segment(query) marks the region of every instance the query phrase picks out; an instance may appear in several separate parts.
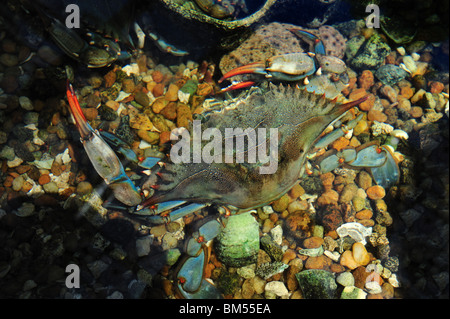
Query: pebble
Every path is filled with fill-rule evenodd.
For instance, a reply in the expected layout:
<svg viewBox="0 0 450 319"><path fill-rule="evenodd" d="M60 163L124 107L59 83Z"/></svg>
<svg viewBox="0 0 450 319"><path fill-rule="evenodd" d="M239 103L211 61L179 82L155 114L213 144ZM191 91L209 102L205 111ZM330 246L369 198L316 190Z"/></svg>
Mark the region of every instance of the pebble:
<svg viewBox="0 0 450 319"><path fill-rule="evenodd" d="M372 109L368 112L368 116L367 117L369 121L375 121L380 122L382 123L387 121L387 115L383 113L383 112L379 110Z"/></svg>
<svg viewBox="0 0 450 319"><path fill-rule="evenodd" d="M373 294L378 294L382 292L382 289L380 285L377 281L369 281L365 283L365 288L368 293Z"/></svg>
<svg viewBox="0 0 450 319"><path fill-rule="evenodd" d="M151 245L153 242L153 236L147 236L139 238L136 241L136 253L138 257L141 257L146 256L150 253L150 249Z"/></svg>
<svg viewBox="0 0 450 319"><path fill-rule="evenodd" d="M351 270L353 270L360 266L354 259L351 251L348 250L343 252L340 259L340 265L344 266L350 269Z"/></svg>
<svg viewBox="0 0 450 319"><path fill-rule="evenodd" d="M369 90L374 84L374 74L369 70L364 70L361 75L358 79L358 82L359 86L365 90Z"/></svg>
<svg viewBox="0 0 450 319"><path fill-rule="evenodd" d="M280 281L270 281L272 282L268 282L265 286L265 293L273 294L279 297L283 298L287 298L289 295L289 293L284 283Z"/></svg>
<svg viewBox="0 0 450 319"><path fill-rule="evenodd" d="M32 101L27 97L25 96L20 96L19 99L19 103L22 108L28 111L32 111L34 109Z"/></svg>
<svg viewBox="0 0 450 319"><path fill-rule="evenodd" d="M357 176L356 181L356 182L362 189L366 190L370 187L372 186L372 178L368 172L362 170L362 172L361 170Z"/></svg>
<svg viewBox="0 0 450 319"><path fill-rule="evenodd" d="M370 256L365 247L362 243L357 242L353 244L352 250L352 254L354 261L360 265L364 265L363 266L367 265L370 261Z"/></svg>
<svg viewBox="0 0 450 319"><path fill-rule="evenodd" d="M314 248L318 248L323 245L324 241L322 238L318 237L312 237L305 239L303 242L303 247L307 248L308 249Z"/></svg>
<svg viewBox="0 0 450 319"><path fill-rule="evenodd" d="M178 90L179 90L178 86L174 84L170 84L165 94L165 99L169 101L174 102L178 100Z"/></svg>
<svg viewBox="0 0 450 319"><path fill-rule="evenodd" d="M372 210L368 209L364 209L358 212L357 212L355 217L358 219L371 219L373 217L373 213Z"/></svg>
<svg viewBox="0 0 450 319"><path fill-rule="evenodd" d="M16 215L22 217L27 217L33 215L35 211L35 207L33 203L25 202L24 202L21 207L18 208L17 211Z"/></svg>
<svg viewBox="0 0 450 319"><path fill-rule="evenodd" d="M152 92L154 96L155 97L159 97L163 95L164 94L165 86L161 83L157 83L153 88Z"/></svg>
<svg viewBox="0 0 450 319"><path fill-rule="evenodd" d="M7 67L12 67L17 65L19 61L18 62L18 58L15 54L11 54L5 53L1 55L0 56L0 63Z"/></svg>
<svg viewBox="0 0 450 319"><path fill-rule="evenodd" d="M274 210L281 213L282 212L288 208L289 202L289 196L286 194L284 195L273 203L272 206L273 210Z"/></svg>
<svg viewBox="0 0 450 319"><path fill-rule="evenodd" d="M347 272L340 273L336 278L336 282L345 287L354 286L355 281L353 276L351 272L345 271Z"/></svg>
<svg viewBox="0 0 450 319"><path fill-rule="evenodd" d="M341 299L366 299L367 293L365 292L361 289L354 286L348 286L344 288L341 294Z"/></svg>
<svg viewBox="0 0 450 319"><path fill-rule="evenodd" d="M423 116L423 110L422 108L418 106L415 106L410 109L409 114L414 118L419 118Z"/></svg>
<svg viewBox="0 0 450 319"><path fill-rule="evenodd" d="M86 181L83 181L77 184L76 190L77 194L81 195L85 195L91 193L93 189L93 187L90 182Z"/></svg>
<svg viewBox="0 0 450 319"><path fill-rule="evenodd" d="M54 193L58 193L59 189L56 183L54 182L50 182L44 185L43 184L43 188L46 193L50 193L50 194Z"/></svg>
<svg viewBox="0 0 450 319"><path fill-rule="evenodd" d="M50 174L43 174L39 177L38 182L41 186L42 185L49 183L51 180L50 176L48 175Z"/></svg>
<svg viewBox="0 0 450 319"><path fill-rule="evenodd" d="M21 190L23 185L25 181L25 180L21 175L15 178L14 179L12 183L12 189L15 191L19 191Z"/></svg>
<svg viewBox="0 0 450 319"><path fill-rule="evenodd" d="M374 185L374 186L369 187L366 191L368 197L373 200L381 199L385 197L386 193L383 187L378 185Z"/></svg>
<svg viewBox="0 0 450 319"><path fill-rule="evenodd" d="M385 85L380 89L380 93L384 96L388 98L391 103L395 103L397 100L397 93L395 90L395 89L388 85Z"/></svg>
<svg viewBox="0 0 450 319"><path fill-rule="evenodd" d="M317 203L319 206L332 205L337 205L337 203L339 199L339 195L336 191L332 190L329 190L325 192L317 199Z"/></svg>

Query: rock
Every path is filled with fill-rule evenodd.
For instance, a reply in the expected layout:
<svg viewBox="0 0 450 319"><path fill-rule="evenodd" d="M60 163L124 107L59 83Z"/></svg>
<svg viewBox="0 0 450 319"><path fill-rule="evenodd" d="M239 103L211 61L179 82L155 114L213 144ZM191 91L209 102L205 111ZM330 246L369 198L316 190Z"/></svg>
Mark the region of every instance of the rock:
<svg viewBox="0 0 450 319"><path fill-rule="evenodd" d="M317 199L317 203L319 206L332 205L337 205L337 203L339 199L339 195L336 191L332 190L329 190L325 192Z"/></svg>
<svg viewBox="0 0 450 319"><path fill-rule="evenodd" d="M265 292L274 294L279 297L283 298L287 298L289 295L289 293L286 287L283 282L279 281L270 281L272 282L268 282L265 287Z"/></svg>
<svg viewBox="0 0 450 319"><path fill-rule="evenodd" d="M371 219L373 217L373 213L372 210L368 209L365 209L358 212L357 212L355 217L358 219Z"/></svg>
<svg viewBox="0 0 450 319"><path fill-rule="evenodd" d="M153 81L155 81L157 83L161 83L163 80L164 76L161 71L157 70L156 70L150 75L152 75Z"/></svg>
<svg viewBox="0 0 450 319"><path fill-rule="evenodd" d="M169 101L174 102L178 100L178 90L179 90L178 86L174 84L170 84L165 94L165 99Z"/></svg>
<svg viewBox="0 0 450 319"><path fill-rule="evenodd" d="M325 270L312 269L302 271L296 274L296 277L298 281L304 297L307 299L330 299L334 298L337 287L333 273Z"/></svg>
<svg viewBox="0 0 450 319"><path fill-rule="evenodd" d="M350 60L349 65L354 68L358 70L376 70L384 63L384 59L388 56L391 50L387 43L383 42L382 38L377 34L375 34L367 40L357 49L354 57Z"/></svg>
<svg viewBox="0 0 450 319"><path fill-rule="evenodd" d="M380 90L381 95L387 97L391 103L395 103L397 100L397 93L393 87L388 85L384 85Z"/></svg>
<svg viewBox="0 0 450 319"><path fill-rule="evenodd" d="M354 278L351 272L345 271L347 272L340 273L336 278L336 282L345 287L354 286L354 282L355 284Z"/></svg>
<svg viewBox="0 0 450 319"><path fill-rule="evenodd" d="M378 294L382 292L382 289L380 285L377 281L369 281L365 283L365 288L369 294Z"/></svg>
<svg viewBox="0 0 450 319"><path fill-rule="evenodd" d="M272 203L272 208L276 211L281 213L282 212L287 209L287 208L289 204L289 196L286 194L279 198L279 199Z"/></svg>
<svg viewBox="0 0 450 319"><path fill-rule="evenodd" d="M260 264L256 270L255 274L266 280L267 279L277 274L281 273L290 266L287 265L287 264L277 261L273 262L268 262Z"/></svg>
<svg viewBox="0 0 450 319"><path fill-rule="evenodd" d="M383 66L382 66L375 71L375 76L384 84L390 86L392 86L396 84L407 77L409 76L408 72L397 66L392 64L387 64Z"/></svg>
<svg viewBox="0 0 450 319"><path fill-rule="evenodd" d="M354 286L348 286L344 288L341 294L341 299L366 299L367 293L365 292L361 289Z"/></svg>
<svg viewBox="0 0 450 319"><path fill-rule="evenodd" d="M253 216L249 212L244 214L234 215L229 217L227 226L215 240L215 244L217 256L221 261L227 265L235 267L241 267L256 262L258 255L260 241L259 240L259 225Z"/></svg>
<svg viewBox="0 0 450 319"><path fill-rule="evenodd" d="M281 245L282 244L283 234L282 226L281 225L277 225L270 230L270 234L273 240L277 245Z"/></svg>
<svg viewBox="0 0 450 319"><path fill-rule="evenodd" d="M359 223L353 222L349 223L346 223L342 225L338 228L336 230L339 237L343 238L347 236L351 237L354 240L363 244L364 246L366 243L365 238L371 235L372 233L372 228L370 227L365 227Z"/></svg>
<svg viewBox="0 0 450 319"><path fill-rule="evenodd" d="M365 90L369 90L374 84L374 76L371 70L364 70L358 79L358 81L359 87Z"/></svg>
<svg viewBox="0 0 450 319"><path fill-rule="evenodd" d="M375 121L380 122L382 123L387 121L387 116L382 111L374 109L371 109L368 113L368 117L367 117L369 121Z"/></svg>
<svg viewBox="0 0 450 319"><path fill-rule="evenodd" d="M356 182L361 188L365 190L372 186L372 178L369 173L363 170L361 170L357 176Z"/></svg>
<svg viewBox="0 0 450 319"><path fill-rule="evenodd" d="M153 242L153 236L146 236L144 237L138 238L136 241L136 253L138 257L140 257L147 256L150 252L150 247Z"/></svg>
<svg viewBox="0 0 450 319"><path fill-rule="evenodd" d="M19 103L22 108L28 111L32 111L34 108L33 104L29 98L25 96L20 96L19 99Z"/></svg>
<svg viewBox="0 0 450 319"><path fill-rule="evenodd" d="M318 237L312 237L305 239L303 242L303 247L307 248L308 249L315 248L319 248L324 242L324 240L322 238Z"/></svg>
<svg viewBox="0 0 450 319"><path fill-rule="evenodd" d="M4 53L0 55L0 63L7 67L12 67L16 66L19 62L17 55L13 54Z"/></svg>
<svg viewBox="0 0 450 319"><path fill-rule="evenodd" d="M21 207L18 208L17 211L16 215L20 217L27 217L33 215L35 212L35 207L33 203L24 202Z"/></svg>
<svg viewBox="0 0 450 319"><path fill-rule="evenodd" d="M93 187L90 182L86 181L81 181L83 182L78 183L76 190L77 194L81 195L82 196L90 193L93 191Z"/></svg>
<svg viewBox="0 0 450 319"><path fill-rule="evenodd" d="M193 120L191 111L189 106L187 105L182 103L178 103L177 106L177 127L184 127L188 128L189 127L189 123Z"/></svg>
<svg viewBox="0 0 450 319"><path fill-rule="evenodd" d="M306 261L305 265L305 269L318 269L329 270L332 263L331 260L327 256L323 255L324 251L322 245L321 247L313 249L301 250L298 252L303 255L305 251L309 251L310 256L309 257Z"/></svg>
<svg viewBox="0 0 450 319"><path fill-rule="evenodd" d="M12 189L15 191L19 191L21 190L23 185L25 181L24 177L22 177L21 175L15 178L14 179L12 183Z"/></svg>
<svg viewBox="0 0 450 319"><path fill-rule="evenodd" d="M370 261L370 256L367 251L364 245L358 242L354 244L353 245L352 250L352 254L353 258L359 265L366 266Z"/></svg>
<svg viewBox="0 0 450 319"><path fill-rule="evenodd" d="M386 194L386 193L383 187L378 185L376 185L368 188L366 191L368 197L373 200L382 199Z"/></svg>
<svg viewBox="0 0 450 319"><path fill-rule="evenodd" d="M445 87L443 83L441 82L433 81L429 83L430 87L430 92L433 94L437 94L441 93L444 89Z"/></svg>
<svg viewBox="0 0 450 319"><path fill-rule="evenodd" d="M356 184L352 183L348 184L343 188L343 189L340 195L339 202L342 203L350 203L356 193L358 189L358 187Z"/></svg>
<svg viewBox="0 0 450 319"><path fill-rule="evenodd" d="M360 266L354 259L353 256L352 252L349 250L347 250L342 253L340 260L340 265L344 266L351 270L355 269Z"/></svg>
<svg viewBox="0 0 450 319"><path fill-rule="evenodd" d="M160 134L156 132L153 132L140 129L142 130L138 130L137 135L143 140L149 143L150 144L158 144L160 136Z"/></svg>
<svg viewBox="0 0 450 319"><path fill-rule="evenodd" d="M281 246L277 244L272 240L270 236L263 236L260 241L262 249L268 253L268 255L276 261L281 261L283 256L283 252ZM268 218L266 221L269 220Z"/></svg>

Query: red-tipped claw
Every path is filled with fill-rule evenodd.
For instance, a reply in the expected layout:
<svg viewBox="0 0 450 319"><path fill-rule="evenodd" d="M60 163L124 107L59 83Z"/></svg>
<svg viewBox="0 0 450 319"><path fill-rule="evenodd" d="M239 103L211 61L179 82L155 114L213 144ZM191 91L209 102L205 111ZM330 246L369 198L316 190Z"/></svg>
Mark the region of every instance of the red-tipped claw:
<svg viewBox="0 0 450 319"><path fill-rule="evenodd" d="M265 69L266 69L265 64L264 62L255 62L250 64L239 67L236 68L230 71L223 75L223 77L217 82L220 83L229 78L237 75L246 74L265 74L267 73Z"/></svg>
<svg viewBox="0 0 450 319"><path fill-rule="evenodd" d="M227 87L222 89L220 92L222 93L237 89L240 89L249 87L255 84L255 82L253 81L245 81L243 82L239 82L231 85Z"/></svg>
<svg viewBox="0 0 450 319"><path fill-rule="evenodd" d="M73 89L72 85L67 80L67 89L66 93L69 104L69 108L70 112L75 120L78 129L80 133L81 138L84 140L89 138L92 134L93 130L87 122L87 121L83 114L77 98Z"/></svg>

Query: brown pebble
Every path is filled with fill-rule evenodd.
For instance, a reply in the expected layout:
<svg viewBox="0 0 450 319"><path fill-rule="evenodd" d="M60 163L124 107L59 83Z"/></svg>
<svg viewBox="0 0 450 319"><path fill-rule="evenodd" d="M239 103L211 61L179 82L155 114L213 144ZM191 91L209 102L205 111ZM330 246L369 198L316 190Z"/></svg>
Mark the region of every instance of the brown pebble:
<svg viewBox="0 0 450 319"><path fill-rule="evenodd" d="M108 88L112 86L115 82L117 77L116 73L112 70L111 69L104 77L105 83L105 87Z"/></svg>
<svg viewBox="0 0 450 319"><path fill-rule="evenodd" d="M354 259L351 251L349 250L343 252L340 258L340 265L344 266L352 270L355 269L360 266Z"/></svg>
<svg viewBox="0 0 450 319"><path fill-rule="evenodd" d="M413 89L410 87L409 87L406 86L401 88L400 95L401 95L405 98L409 100L415 93Z"/></svg>
<svg viewBox="0 0 450 319"><path fill-rule="evenodd" d="M161 83L163 81L164 75L159 71L157 70L153 72L152 75L153 80L157 83Z"/></svg>
<svg viewBox="0 0 450 319"><path fill-rule="evenodd" d="M330 259L324 255L320 255L322 256L314 257L310 257L306 260L305 267L307 269L318 269L329 270L330 267L332 263L331 259Z"/></svg>
<svg viewBox="0 0 450 319"><path fill-rule="evenodd" d="M358 79L358 84L360 87L361 88L365 90L369 90L374 84L374 76L371 70L364 70L361 75Z"/></svg>
<svg viewBox="0 0 450 319"><path fill-rule="evenodd" d="M179 87L174 84L170 84L165 94L165 99L169 101L174 102L178 100L178 93Z"/></svg>
<svg viewBox="0 0 450 319"><path fill-rule="evenodd" d="M419 118L423 116L423 109L421 107L417 106L413 106L409 112L410 115L414 118Z"/></svg>
<svg viewBox="0 0 450 319"><path fill-rule="evenodd" d="M87 120L89 121L93 121L98 115L98 109L93 107L91 108L84 108L83 107L82 112Z"/></svg>
<svg viewBox="0 0 450 319"><path fill-rule="evenodd" d="M324 241L322 238L318 237L312 237L305 239L303 242L303 247L305 247L307 249L315 248L319 248L324 242Z"/></svg>
<svg viewBox="0 0 450 319"><path fill-rule="evenodd" d="M51 180L50 176L48 175L50 174L44 174L39 177L38 182L41 186L42 185L49 183Z"/></svg>
<svg viewBox="0 0 450 319"><path fill-rule="evenodd" d="M127 93L132 93L135 89L135 85L134 80L130 78L127 78L122 81L122 90Z"/></svg>
<svg viewBox="0 0 450 319"><path fill-rule="evenodd" d="M369 187L366 191L367 195L370 199L371 199L375 200L384 198L384 197L386 194L384 188L378 185L377 185Z"/></svg>
<svg viewBox="0 0 450 319"><path fill-rule="evenodd" d="M338 199L339 199L339 195L336 191L332 190L329 190L325 192L317 199L317 204L320 206L331 205L329 204L337 205Z"/></svg>
<svg viewBox="0 0 450 319"><path fill-rule="evenodd" d="M295 251L291 249L287 249L283 256L282 261L283 263L287 264L296 257L296 255Z"/></svg>
<svg viewBox="0 0 450 319"><path fill-rule="evenodd" d="M368 113L368 120L371 121L385 122L387 120L387 116L381 111L373 109L371 109Z"/></svg>
<svg viewBox="0 0 450 319"><path fill-rule="evenodd" d="M160 83L156 84L153 88L153 90L152 92L155 97L158 97L163 95L164 94L164 90L165 88L164 84Z"/></svg>
<svg viewBox="0 0 450 319"><path fill-rule="evenodd" d="M356 218L361 219L371 219L373 215L373 212L369 209L364 209L356 213Z"/></svg>
<svg viewBox="0 0 450 319"><path fill-rule="evenodd" d="M443 83L435 81L431 81L433 82L430 82L430 92L434 94L435 93L441 93L444 89L445 87Z"/></svg>
<svg viewBox="0 0 450 319"><path fill-rule="evenodd" d="M289 191L289 195L292 199L296 199L301 196L305 193L305 191L301 185L297 184L295 185L294 185L292 189Z"/></svg>

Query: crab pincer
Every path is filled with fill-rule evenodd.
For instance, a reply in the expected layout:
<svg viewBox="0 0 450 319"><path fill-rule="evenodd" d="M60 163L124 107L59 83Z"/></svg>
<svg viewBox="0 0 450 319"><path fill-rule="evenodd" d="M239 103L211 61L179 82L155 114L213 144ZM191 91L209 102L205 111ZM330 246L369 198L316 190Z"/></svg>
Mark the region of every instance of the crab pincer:
<svg viewBox="0 0 450 319"><path fill-rule="evenodd" d="M129 206L137 206L141 201L141 195L135 186L127 176L119 159L111 148L102 138L99 133L90 126L83 114L79 103L71 84L67 80L67 89L66 93L69 104L69 110L75 120L77 128L81 137L81 141L88 156L98 174L102 177L112 190L116 198L121 202Z"/></svg>

